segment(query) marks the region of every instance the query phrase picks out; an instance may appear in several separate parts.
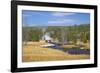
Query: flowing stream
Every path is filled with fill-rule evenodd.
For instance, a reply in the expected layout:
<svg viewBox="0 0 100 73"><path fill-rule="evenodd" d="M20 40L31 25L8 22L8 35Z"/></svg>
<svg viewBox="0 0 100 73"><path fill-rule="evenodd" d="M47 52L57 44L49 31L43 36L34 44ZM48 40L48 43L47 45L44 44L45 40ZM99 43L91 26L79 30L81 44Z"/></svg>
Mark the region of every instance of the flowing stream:
<svg viewBox="0 0 100 73"><path fill-rule="evenodd" d="M75 47L67 49L65 49L60 46L62 44L52 43L54 42L50 43L51 44L55 44L50 46L45 46L46 48L50 48L63 51L63 52L71 54L77 54L75 55L82 54L89 55L90 54L90 50L88 49L79 49L82 47Z"/></svg>

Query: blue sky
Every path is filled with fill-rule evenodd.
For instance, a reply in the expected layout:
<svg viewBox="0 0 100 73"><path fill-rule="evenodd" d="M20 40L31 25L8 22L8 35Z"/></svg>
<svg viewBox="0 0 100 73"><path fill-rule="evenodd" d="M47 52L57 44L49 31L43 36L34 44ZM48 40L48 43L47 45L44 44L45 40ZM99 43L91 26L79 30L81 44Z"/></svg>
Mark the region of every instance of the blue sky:
<svg viewBox="0 0 100 73"><path fill-rule="evenodd" d="M78 25L82 24L86 24L90 23L90 14L88 13L79 13L65 12L59 12L45 11L38 11L26 10L22 10L22 20L23 26L71 26L77 24Z"/></svg>

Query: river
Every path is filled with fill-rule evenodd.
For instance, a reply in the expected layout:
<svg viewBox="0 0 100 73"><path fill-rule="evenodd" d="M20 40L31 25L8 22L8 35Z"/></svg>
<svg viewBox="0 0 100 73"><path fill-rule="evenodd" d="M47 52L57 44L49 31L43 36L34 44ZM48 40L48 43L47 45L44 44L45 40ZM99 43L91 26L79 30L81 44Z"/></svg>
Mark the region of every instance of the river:
<svg viewBox="0 0 100 73"><path fill-rule="evenodd" d="M55 44L50 46L45 46L46 48L50 48L58 50L60 50L66 53L78 55L81 54L89 55L90 54L90 50L88 49L79 49L82 47L75 47L67 49L63 48L60 46L62 44L50 43L51 44Z"/></svg>

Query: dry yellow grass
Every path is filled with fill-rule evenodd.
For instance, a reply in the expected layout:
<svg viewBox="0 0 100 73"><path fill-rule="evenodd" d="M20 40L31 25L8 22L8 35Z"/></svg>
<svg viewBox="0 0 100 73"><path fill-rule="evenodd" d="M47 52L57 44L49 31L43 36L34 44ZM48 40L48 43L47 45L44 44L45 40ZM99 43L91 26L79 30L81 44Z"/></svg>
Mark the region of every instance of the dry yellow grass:
<svg viewBox="0 0 100 73"><path fill-rule="evenodd" d="M65 49L69 49L74 47L78 47L74 45L62 45L64 46L60 46L63 47ZM83 49L90 49L90 45L86 43L87 44L81 44L84 46L80 48Z"/></svg>
<svg viewBox="0 0 100 73"><path fill-rule="evenodd" d="M72 48L77 46L74 45L64 45L60 47L64 47L62 48L67 49Z"/></svg>
<svg viewBox="0 0 100 73"><path fill-rule="evenodd" d="M88 55L72 55L67 53L61 52L63 51L48 48L43 48L39 46L44 43L34 42L30 45L29 44L25 46L23 46L23 50L22 61L25 62L38 61L49 61L62 60L75 60L79 59L77 60L84 59L88 59L91 57ZM45 42L44 44L46 44Z"/></svg>
<svg viewBox="0 0 100 73"><path fill-rule="evenodd" d="M84 47L82 48L86 49L90 49L90 44L89 43L85 43L84 45L83 43Z"/></svg>

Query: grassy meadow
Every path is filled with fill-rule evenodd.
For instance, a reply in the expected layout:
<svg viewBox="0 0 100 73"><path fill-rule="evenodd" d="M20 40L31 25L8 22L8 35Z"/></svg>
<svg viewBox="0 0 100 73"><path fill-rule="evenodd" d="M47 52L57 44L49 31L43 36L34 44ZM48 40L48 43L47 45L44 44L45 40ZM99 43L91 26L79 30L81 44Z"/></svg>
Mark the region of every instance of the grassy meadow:
<svg viewBox="0 0 100 73"><path fill-rule="evenodd" d="M82 54L78 55L73 55L66 53L65 53L62 51L54 49L50 48L52 49L48 48L44 48L40 47L41 43L43 46L43 44L47 44L48 43L34 42L28 42L27 45L23 46L23 50L22 61L25 62L33 62L37 61L35 62L40 61L53 61L68 60L76 60L89 59L90 57L90 55L84 55L86 54L80 55Z"/></svg>

